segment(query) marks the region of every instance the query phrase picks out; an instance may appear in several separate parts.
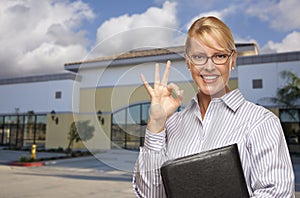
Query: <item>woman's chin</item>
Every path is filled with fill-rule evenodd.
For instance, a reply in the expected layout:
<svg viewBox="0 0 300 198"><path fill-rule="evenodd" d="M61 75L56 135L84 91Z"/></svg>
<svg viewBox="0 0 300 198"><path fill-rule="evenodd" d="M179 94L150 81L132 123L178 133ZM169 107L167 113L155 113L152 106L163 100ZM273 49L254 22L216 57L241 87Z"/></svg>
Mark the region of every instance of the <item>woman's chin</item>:
<svg viewBox="0 0 300 198"><path fill-rule="evenodd" d="M199 90L202 94L207 95L213 97L219 97L223 96L226 92L226 87L224 86L220 87L212 86L206 86L201 88L200 86Z"/></svg>

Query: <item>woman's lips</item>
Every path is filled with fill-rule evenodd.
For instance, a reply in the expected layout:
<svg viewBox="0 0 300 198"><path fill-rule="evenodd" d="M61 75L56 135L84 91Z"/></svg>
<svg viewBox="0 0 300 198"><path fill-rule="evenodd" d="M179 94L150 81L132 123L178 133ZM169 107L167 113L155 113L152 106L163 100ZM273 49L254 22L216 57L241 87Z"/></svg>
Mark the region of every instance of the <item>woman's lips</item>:
<svg viewBox="0 0 300 198"><path fill-rule="evenodd" d="M202 79L207 83L212 83L216 82L219 77L219 75L201 75Z"/></svg>

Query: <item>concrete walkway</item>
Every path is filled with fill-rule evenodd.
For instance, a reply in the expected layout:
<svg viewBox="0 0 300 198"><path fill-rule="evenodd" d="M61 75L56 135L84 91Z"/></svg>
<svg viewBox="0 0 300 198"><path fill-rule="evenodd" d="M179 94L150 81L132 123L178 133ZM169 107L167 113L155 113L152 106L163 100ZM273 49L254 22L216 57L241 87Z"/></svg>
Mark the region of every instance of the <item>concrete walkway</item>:
<svg viewBox="0 0 300 198"><path fill-rule="evenodd" d="M96 154L92 156L54 160L47 161L45 166L39 167L15 167L5 165L9 162L18 160L22 156L30 156L29 151L16 151L0 149L0 197L30 197L34 198L47 197L54 197L61 198L89 196L89 198L98 197L135 197L133 193L131 184L133 167L138 154L136 151L120 150L112 150ZM66 154L60 153L37 152L37 159L42 158L63 156ZM296 178L297 183L300 176L300 158L293 157L293 161ZM296 192L296 197L300 198L300 192Z"/></svg>
<svg viewBox="0 0 300 198"><path fill-rule="evenodd" d="M138 155L138 151L133 151L121 149L119 150L110 150L92 154L91 156L82 157L68 158L62 160L61 158L68 156L64 153L44 152L38 151L36 155L37 159L45 159L44 163L49 166L54 165L58 166L59 165L68 164L69 168L81 168L85 166L85 161L88 161L90 164L94 159L94 163L99 165L100 163L102 168L106 167L107 168L118 170L126 172L132 172L134 164ZM7 150L0 147L0 164L6 165L13 161L19 161L20 157L25 157L30 158L30 151L25 151ZM46 158L51 160L45 160ZM52 159L56 157L58 159Z"/></svg>
<svg viewBox="0 0 300 198"><path fill-rule="evenodd" d="M136 160L137 152L122 150L113 150L106 152L99 153L94 156L90 156L55 160L48 160L45 166L35 167L28 167L6 166L8 162L18 160L20 156L29 155L31 153L22 151L0 150L0 184L0 198L17 198L21 197L40 198L50 198L54 197L59 198L76 198L85 197L94 198L98 197L109 198L114 197L131 198L135 197L132 187L132 174L133 166ZM61 153L53 153L37 152L37 159L41 158L61 156Z"/></svg>

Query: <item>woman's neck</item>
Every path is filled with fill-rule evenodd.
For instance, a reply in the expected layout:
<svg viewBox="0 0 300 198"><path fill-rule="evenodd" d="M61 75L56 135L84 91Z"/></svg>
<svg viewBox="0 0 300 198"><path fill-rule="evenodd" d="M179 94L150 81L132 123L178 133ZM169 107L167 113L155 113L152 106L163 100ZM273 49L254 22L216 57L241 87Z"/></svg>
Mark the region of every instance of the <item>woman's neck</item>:
<svg viewBox="0 0 300 198"><path fill-rule="evenodd" d="M226 86L223 91L216 93L218 94L212 95L207 95L201 92L201 90L200 89L197 95L198 99L198 103L199 105L202 118L202 120L204 119L207 109L212 99L213 98L217 98L221 97L230 91L229 87L227 86Z"/></svg>
<svg viewBox="0 0 300 198"><path fill-rule="evenodd" d="M202 119L203 121L206 113L206 111L207 109L211 100L211 96L210 96L203 94L199 91L198 96L197 94L198 100L198 104L200 108L200 110Z"/></svg>

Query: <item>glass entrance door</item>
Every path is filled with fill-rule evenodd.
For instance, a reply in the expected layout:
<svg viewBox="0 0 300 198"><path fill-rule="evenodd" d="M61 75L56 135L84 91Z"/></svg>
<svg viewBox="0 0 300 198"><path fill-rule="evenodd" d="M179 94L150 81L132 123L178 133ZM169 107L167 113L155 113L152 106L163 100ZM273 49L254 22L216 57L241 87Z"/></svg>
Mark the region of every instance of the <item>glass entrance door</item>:
<svg viewBox="0 0 300 198"><path fill-rule="evenodd" d="M4 125L2 134L3 136L2 135L3 145L9 145L10 143L10 129L6 126Z"/></svg>

